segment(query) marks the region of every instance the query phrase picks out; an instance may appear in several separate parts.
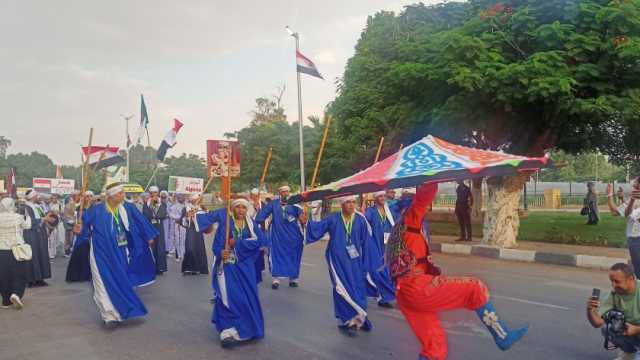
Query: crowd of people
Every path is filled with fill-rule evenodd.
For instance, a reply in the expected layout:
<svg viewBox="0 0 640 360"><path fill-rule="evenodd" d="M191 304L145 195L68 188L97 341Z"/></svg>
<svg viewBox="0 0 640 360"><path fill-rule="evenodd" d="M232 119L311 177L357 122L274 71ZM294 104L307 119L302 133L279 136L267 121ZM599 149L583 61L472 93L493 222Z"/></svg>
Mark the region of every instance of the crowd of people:
<svg viewBox="0 0 640 360"><path fill-rule="evenodd" d="M187 196L173 194L151 187L146 195L128 197L121 184L110 184L100 197L90 192L72 194L63 206L58 199L31 190L27 193L24 205L16 207L13 199L3 198L0 209L0 263L2 270L0 286L4 307L22 308L25 286L46 286L51 274L50 257L58 253L69 258L66 281L92 281L94 300L106 328L112 329L128 319L147 315L147 310L135 289L152 284L168 270L167 261L172 258L180 262L183 275L207 275L211 270L213 311L211 317L224 347L265 336L264 319L258 288L267 259L272 279L271 288L276 292L284 279L292 289L301 286L300 273L303 248L325 238L327 267L333 290L334 313L340 331L349 336L356 336L359 331L372 331L373 325L367 314L367 298L374 298L382 309L399 307L422 344L421 359L445 359L447 355L446 337L438 319L439 311L462 308L475 311L493 336L500 349L507 350L528 332L526 327L512 331L504 324L490 301L488 288L479 279L442 276L431 258L425 216L437 191L437 185L422 185L415 196L406 193L396 200L394 191L381 191L374 194L370 206L357 209L356 198L351 196L339 198L339 211L321 217L323 206L313 203L310 219L303 206L289 203L290 188L286 185L278 189L278 195L273 201L263 201L256 188L246 196L233 195L230 205L211 210L204 208L200 194ZM13 256L12 248L22 243L30 245L32 252L31 260L21 262ZM212 268L208 263L204 237L214 231Z"/></svg>

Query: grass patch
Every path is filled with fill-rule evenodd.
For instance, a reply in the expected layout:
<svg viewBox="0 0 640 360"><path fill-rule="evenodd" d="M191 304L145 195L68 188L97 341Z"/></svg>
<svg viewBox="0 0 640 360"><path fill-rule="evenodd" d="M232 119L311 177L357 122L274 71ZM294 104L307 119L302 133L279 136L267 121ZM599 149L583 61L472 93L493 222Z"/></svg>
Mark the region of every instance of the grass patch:
<svg viewBox="0 0 640 360"><path fill-rule="evenodd" d="M530 212L528 218L521 221L519 240L567 244L580 245L614 247L626 247L626 238L625 233L626 223L625 219L612 216L608 213L601 214L601 219L599 225L586 225L586 218L576 213L558 212ZM457 223L433 222L430 227L433 235L450 235L455 236L459 234L459 228ZM482 225L473 225L474 236L482 236Z"/></svg>

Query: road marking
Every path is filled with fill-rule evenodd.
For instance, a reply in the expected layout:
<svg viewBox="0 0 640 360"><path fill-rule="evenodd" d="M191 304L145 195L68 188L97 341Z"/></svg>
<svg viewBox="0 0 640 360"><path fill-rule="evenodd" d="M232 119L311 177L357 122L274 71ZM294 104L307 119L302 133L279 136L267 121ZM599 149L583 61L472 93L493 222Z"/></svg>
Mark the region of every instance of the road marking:
<svg viewBox="0 0 640 360"><path fill-rule="evenodd" d="M573 310L572 308L563 306L544 303L532 301L524 299L517 298L492 294L491 297L495 298L508 300L525 303L528 304L540 306L563 310Z"/></svg>
<svg viewBox="0 0 640 360"><path fill-rule="evenodd" d="M464 321L457 321L453 322L447 321L441 321L443 328L447 330L448 333L452 334L487 338L491 337L482 326L478 325L472 321ZM379 314L401 320L406 321L406 320L400 311L394 309L392 310L384 310L380 312L376 312Z"/></svg>
<svg viewBox="0 0 640 360"><path fill-rule="evenodd" d="M311 267L316 267L317 265L309 263L304 262L300 263L304 266Z"/></svg>
<svg viewBox="0 0 640 360"><path fill-rule="evenodd" d="M597 288L597 286L582 285L568 282L560 281L549 281L551 282L546 282L543 284L551 286L557 286L571 288L581 290L592 290L593 288Z"/></svg>

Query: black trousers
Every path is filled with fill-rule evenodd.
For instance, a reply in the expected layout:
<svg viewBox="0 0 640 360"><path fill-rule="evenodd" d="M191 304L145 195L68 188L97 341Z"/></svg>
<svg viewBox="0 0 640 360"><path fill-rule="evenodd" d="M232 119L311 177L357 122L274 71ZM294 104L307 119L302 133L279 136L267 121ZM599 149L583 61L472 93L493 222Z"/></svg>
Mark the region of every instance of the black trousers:
<svg viewBox="0 0 640 360"><path fill-rule="evenodd" d="M616 346L621 350L626 353L636 353L640 345L640 337L621 336L617 336L613 335L611 339L611 343ZM604 336L607 336L605 329L603 327L602 332Z"/></svg>
<svg viewBox="0 0 640 360"><path fill-rule="evenodd" d="M460 228L460 239L472 240L471 212L470 208L456 208L455 212Z"/></svg>
<svg viewBox="0 0 640 360"><path fill-rule="evenodd" d="M11 250L0 250L0 294L2 298L2 305L6 306L11 305L10 297L13 293L22 298L24 294L26 283L26 266L27 262L20 262L16 261Z"/></svg>

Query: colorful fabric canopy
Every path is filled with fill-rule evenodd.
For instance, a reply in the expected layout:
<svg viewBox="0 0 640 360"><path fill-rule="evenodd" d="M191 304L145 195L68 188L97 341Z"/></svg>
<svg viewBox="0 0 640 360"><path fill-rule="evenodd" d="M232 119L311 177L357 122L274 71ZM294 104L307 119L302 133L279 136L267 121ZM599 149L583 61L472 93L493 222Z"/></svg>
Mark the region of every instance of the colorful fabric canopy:
<svg viewBox="0 0 640 360"><path fill-rule="evenodd" d="M364 170L354 175L294 196L288 201L292 203L312 201L324 198L332 198L356 194L373 192L389 188L396 188L417 186L425 182L447 182L481 177L513 175L519 172L528 171L534 171L549 165L551 161L546 157L528 157L512 155L500 152L481 150L453 144L430 135Z"/></svg>

